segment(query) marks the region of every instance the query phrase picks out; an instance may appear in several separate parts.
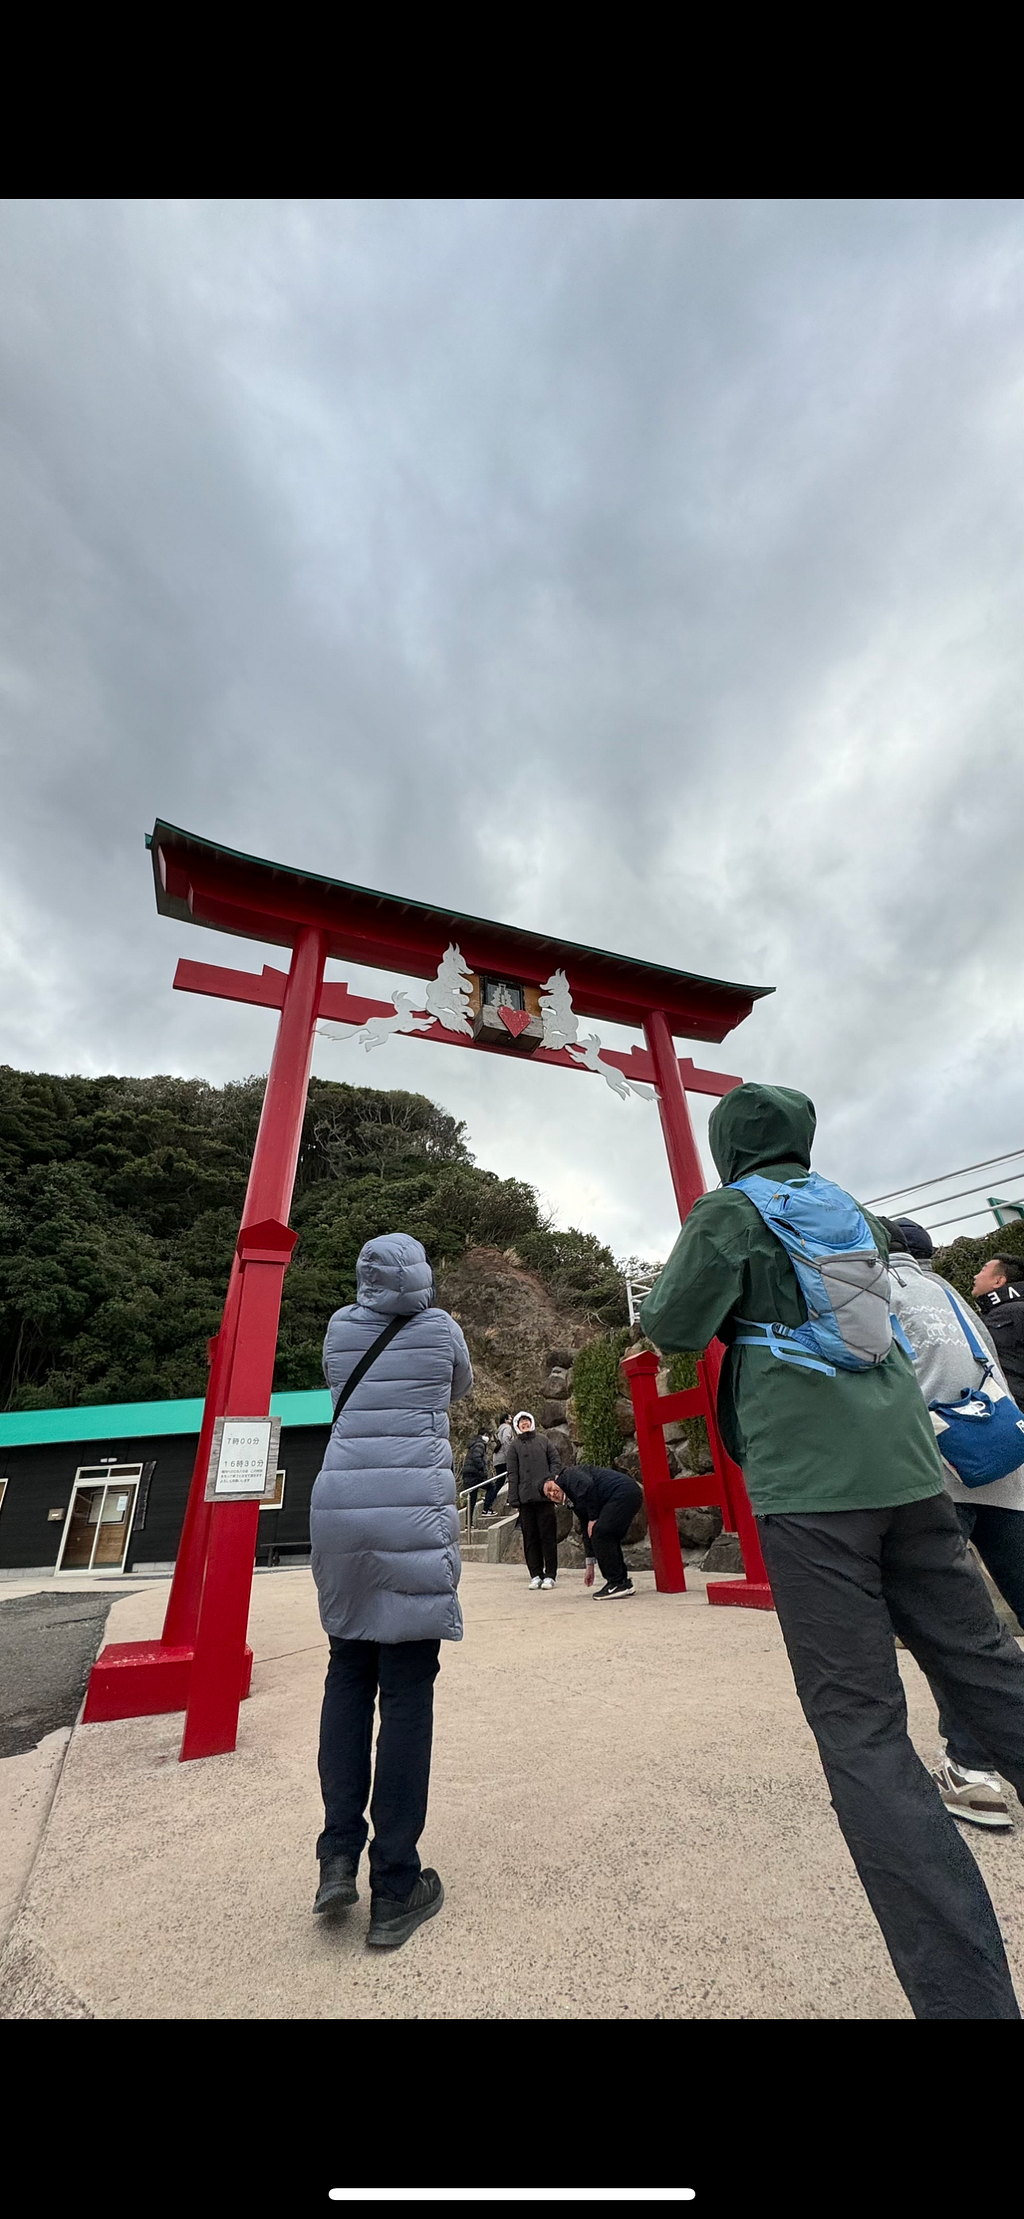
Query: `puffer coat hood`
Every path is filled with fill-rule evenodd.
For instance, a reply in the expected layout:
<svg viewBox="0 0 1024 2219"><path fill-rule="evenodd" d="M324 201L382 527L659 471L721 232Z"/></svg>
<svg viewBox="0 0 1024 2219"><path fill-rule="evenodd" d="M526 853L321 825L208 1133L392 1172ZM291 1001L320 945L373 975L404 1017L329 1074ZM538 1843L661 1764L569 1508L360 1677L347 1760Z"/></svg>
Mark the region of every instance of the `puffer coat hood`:
<svg viewBox="0 0 1024 2219"><path fill-rule="evenodd" d="M357 1260L356 1279L357 1306L378 1312L385 1316L412 1315L434 1305L433 1274L422 1245L410 1236L390 1233L365 1244Z"/></svg>
<svg viewBox="0 0 1024 2219"><path fill-rule="evenodd" d="M708 1133L712 1156L724 1186L765 1165L795 1162L809 1169L816 1118L814 1107L808 1097L793 1089L753 1082L740 1085L722 1098L709 1120Z"/></svg>

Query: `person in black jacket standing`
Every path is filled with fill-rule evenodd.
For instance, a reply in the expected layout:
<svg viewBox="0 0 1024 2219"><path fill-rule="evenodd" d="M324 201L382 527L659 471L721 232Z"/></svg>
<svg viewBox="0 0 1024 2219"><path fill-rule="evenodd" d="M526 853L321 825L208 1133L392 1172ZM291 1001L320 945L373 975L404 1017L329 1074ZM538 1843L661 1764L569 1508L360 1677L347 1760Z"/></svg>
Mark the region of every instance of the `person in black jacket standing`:
<svg viewBox="0 0 1024 2219"><path fill-rule="evenodd" d="M558 1481L547 1481L544 1492L553 1503L569 1501L581 1525L587 1558L586 1585L592 1584L595 1555L606 1584L596 1591L594 1599L617 1599L635 1593L622 1551L623 1540L644 1500L640 1484L619 1470L590 1466L568 1466L560 1473Z"/></svg>
<svg viewBox="0 0 1024 2219"><path fill-rule="evenodd" d="M531 1574L530 1585L535 1589L555 1587L557 1573L557 1521L552 1501L546 1498L546 1484L561 1468L561 1460L553 1444L537 1433L532 1412L520 1411L515 1415L513 1437L506 1449L509 1510L518 1509L527 1566Z"/></svg>
<svg viewBox="0 0 1024 2219"><path fill-rule="evenodd" d="M473 1514L478 1504L480 1495L484 1493L489 1484L487 1464L487 1436L479 1433L471 1440L462 1466L461 1479L462 1487L467 1496L467 1537L471 1537Z"/></svg>
<svg viewBox="0 0 1024 2219"><path fill-rule="evenodd" d="M1011 1393L1020 1407L1024 1408L1024 1283L1024 1259L1007 1255L996 1255L988 1260L975 1277L972 1292L982 1318L995 1346L1000 1366Z"/></svg>

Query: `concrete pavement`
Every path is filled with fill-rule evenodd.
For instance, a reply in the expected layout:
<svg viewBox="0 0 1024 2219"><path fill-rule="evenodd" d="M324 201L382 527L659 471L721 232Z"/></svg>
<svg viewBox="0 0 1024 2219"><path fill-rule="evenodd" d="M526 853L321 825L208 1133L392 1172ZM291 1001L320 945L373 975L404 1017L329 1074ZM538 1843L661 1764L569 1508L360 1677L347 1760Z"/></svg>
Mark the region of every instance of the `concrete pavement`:
<svg viewBox="0 0 1024 2219"><path fill-rule="evenodd" d="M0 1960L0 2014L9 2018L869 2019L910 2017L834 1819L813 1743L797 1703L775 1615L709 1607L697 1572L685 1597L660 1597L642 1573L634 1600L601 1605L566 1573L552 1593L531 1592L519 1566L467 1564L463 1577L466 1640L442 1646L430 1813L421 1851L446 1882L445 1910L395 1955L366 1952L366 1894L345 1923L327 1931L309 1915L317 1877L313 1851L320 1820L315 1747L326 1652L308 1570L257 1575L249 1630L257 1661L235 1755L179 1765L181 1716L81 1727L47 1756L50 1802L24 1788L22 1837L36 1825L34 1861L7 1902L12 1921ZM970 1836L1002 1925L1019 1994L1024 1998L1024 1818L1015 1799L1012 1836ZM168 1583L159 1581L116 1602L106 1632L111 1641L158 1632ZM901 1655L913 1736L926 1762L938 1753L934 1704L914 1663ZM0 1765L0 1801L11 1802L11 1766L44 1765L42 1749Z"/></svg>

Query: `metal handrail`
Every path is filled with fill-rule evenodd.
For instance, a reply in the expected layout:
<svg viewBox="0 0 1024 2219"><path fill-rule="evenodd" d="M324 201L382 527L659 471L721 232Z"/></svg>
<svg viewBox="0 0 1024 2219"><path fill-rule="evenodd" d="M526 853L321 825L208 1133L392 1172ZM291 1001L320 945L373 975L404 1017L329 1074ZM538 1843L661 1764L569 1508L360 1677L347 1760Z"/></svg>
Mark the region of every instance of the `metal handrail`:
<svg viewBox="0 0 1024 2219"><path fill-rule="evenodd" d="M485 1479L478 1482L474 1482L459 1491L459 1501L465 1505L466 1515L466 1541L468 1546L471 1541L472 1527L473 1497L482 1490L493 1483L491 1479ZM502 1477L497 1491L500 1493L502 1486L506 1484L506 1479Z"/></svg>
<svg viewBox="0 0 1024 2219"><path fill-rule="evenodd" d="M644 1300L652 1291L660 1274L651 1277L633 1278L626 1276L625 1283L629 1326L633 1329L638 1324L639 1312Z"/></svg>

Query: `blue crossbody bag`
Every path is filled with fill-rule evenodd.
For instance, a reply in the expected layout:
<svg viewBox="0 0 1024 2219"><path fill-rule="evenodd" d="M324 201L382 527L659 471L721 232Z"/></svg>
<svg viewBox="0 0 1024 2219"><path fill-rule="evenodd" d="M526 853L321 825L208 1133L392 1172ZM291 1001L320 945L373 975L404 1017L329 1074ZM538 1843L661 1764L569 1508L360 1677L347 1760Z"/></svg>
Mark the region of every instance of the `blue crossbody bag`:
<svg viewBox="0 0 1024 2219"><path fill-rule="evenodd" d="M972 1354L984 1371L980 1386L949 1405L933 1401L929 1405L941 1455L968 1488L979 1488L993 1483L1024 1464L1024 1414L1010 1395L997 1388L994 1395L985 1391L988 1380L995 1386L993 1362L950 1294L950 1302Z"/></svg>

